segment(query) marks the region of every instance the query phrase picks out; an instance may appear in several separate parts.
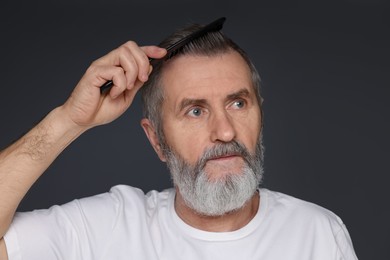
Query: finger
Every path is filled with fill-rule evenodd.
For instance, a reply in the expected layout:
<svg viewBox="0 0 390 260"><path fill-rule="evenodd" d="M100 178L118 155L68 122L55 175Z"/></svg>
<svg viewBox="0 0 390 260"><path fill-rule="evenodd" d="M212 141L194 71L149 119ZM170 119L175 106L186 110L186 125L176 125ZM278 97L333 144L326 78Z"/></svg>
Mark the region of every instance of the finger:
<svg viewBox="0 0 390 260"><path fill-rule="evenodd" d="M149 59L145 52L139 47L137 45L137 48L130 48L130 49L135 61L136 61L138 68L138 74L137 76L140 81L145 82L148 80L148 75L150 64Z"/></svg>
<svg viewBox="0 0 390 260"><path fill-rule="evenodd" d="M134 87L130 90L127 89L124 93L124 96L127 104L130 105L132 102L135 96L139 90L144 84L144 82L138 81L134 84Z"/></svg>
<svg viewBox="0 0 390 260"><path fill-rule="evenodd" d="M118 55L119 59L119 63L116 65L123 67L126 75L127 81L127 88L130 89L133 87L137 79L143 82L147 81L148 77L149 64L149 60L147 56L139 46L133 41L129 41L118 48L116 55Z"/></svg>
<svg viewBox="0 0 390 260"><path fill-rule="evenodd" d="M123 69L127 80L126 85L127 89L131 89L134 85L135 81L137 81L137 79L139 72L139 67L136 60L129 50L127 51L123 51L121 56L120 57L120 65Z"/></svg>
<svg viewBox="0 0 390 260"><path fill-rule="evenodd" d="M119 71L120 69L120 73L114 74L112 79L113 83L113 86L110 91L110 96L114 99L116 98L124 92L127 88L127 79L123 70L124 69L118 68Z"/></svg>
<svg viewBox="0 0 390 260"><path fill-rule="evenodd" d="M128 89L132 88L138 80L142 82L146 82L150 73L150 65L149 58L145 52L144 49L150 54L154 57L163 57L166 53L165 49L154 46L139 47L135 42L130 41L121 46L122 51L120 51L120 66L123 66L126 72L126 76L128 80Z"/></svg>
<svg viewBox="0 0 390 260"><path fill-rule="evenodd" d="M136 94L139 90L145 83L145 82L138 80L134 83L134 86L130 91L135 96ZM153 68L150 64L149 66L148 75L150 75L151 71L152 73ZM130 90L126 90L128 91Z"/></svg>
<svg viewBox="0 0 390 260"><path fill-rule="evenodd" d="M87 80L95 87L100 88L106 81L112 80L113 85L110 91L110 96L114 98L121 94L126 88L127 81L124 70L120 67L112 66L100 66L102 65L97 66L95 65L91 65L87 72Z"/></svg>
<svg viewBox="0 0 390 260"><path fill-rule="evenodd" d="M134 85L135 82L139 76L140 65L138 64L142 61L138 61L138 59L141 59L137 57L132 53L137 52L138 49L141 53L140 49L135 42L127 42L127 43L119 47L114 54L114 56L118 57L118 62L116 65L121 67L124 69L127 80L127 89L131 89ZM143 58L145 59L144 63L148 62L146 57Z"/></svg>
<svg viewBox="0 0 390 260"><path fill-rule="evenodd" d="M146 55L151 58L158 59L162 58L167 54L167 50L163 48L161 48L157 46L143 46L141 48Z"/></svg>
<svg viewBox="0 0 390 260"><path fill-rule="evenodd" d="M89 85L96 88L100 88L103 84L110 80L113 80L115 85L121 87L126 86L126 79L124 74L124 70L122 68L114 66L107 66L97 65L94 61L90 66L83 77L85 82Z"/></svg>
<svg viewBox="0 0 390 260"><path fill-rule="evenodd" d="M137 81L134 86L131 90L127 89L123 92L121 96L117 98L124 98L124 103L127 109L130 106L139 90L144 84L144 82L138 81Z"/></svg>
<svg viewBox="0 0 390 260"><path fill-rule="evenodd" d="M95 65L100 66L114 65L123 68L125 75L126 79L126 83L125 85L127 89L131 89L134 85L137 80L138 79L143 82L147 80L149 75L151 71L151 67L149 61L149 57L158 59L164 57L166 54L166 49L155 46L149 46L139 47L135 42L129 41L118 48L112 51L94 62ZM116 87L113 91L111 95L115 97L123 91L123 84L118 78L118 84L114 83ZM110 76L105 75L106 80L110 80ZM101 85L105 83L102 81Z"/></svg>
<svg viewBox="0 0 390 260"><path fill-rule="evenodd" d="M145 46L139 47L135 42L131 41L130 41L115 49L113 50L107 54L105 56L101 57L95 61L98 64L104 64L109 65L107 64L118 66L120 65L120 62L118 54L118 49L125 46L136 46L136 48L140 48L149 58L159 59L165 56L167 53L166 49L151 45L149 46Z"/></svg>

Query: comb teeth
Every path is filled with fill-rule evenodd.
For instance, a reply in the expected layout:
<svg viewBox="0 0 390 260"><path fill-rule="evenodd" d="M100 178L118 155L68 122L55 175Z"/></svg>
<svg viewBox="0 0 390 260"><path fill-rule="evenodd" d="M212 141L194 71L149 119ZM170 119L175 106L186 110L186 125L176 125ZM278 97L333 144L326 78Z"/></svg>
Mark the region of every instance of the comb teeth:
<svg viewBox="0 0 390 260"><path fill-rule="evenodd" d="M149 58L149 61L153 67L154 66L156 65L161 61L170 59L178 53L180 49L195 39L197 39L209 32L217 31L221 30L226 19L225 17L222 17L209 24L190 34L176 42L166 48L167 50L167 54L164 59L157 59ZM103 94L109 91L113 85L113 81L109 80L104 84L100 87L100 93Z"/></svg>
<svg viewBox="0 0 390 260"><path fill-rule="evenodd" d="M170 59L174 56L186 45L192 41L201 37L210 32L218 31L221 30L226 19L225 17L222 17L218 19L207 25L206 25L190 34L184 37L166 48L167 50L167 54L164 60L166 60Z"/></svg>
<svg viewBox="0 0 390 260"><path fill-rule="evenodd" d="M169 53L166 57L165 60L169 60L170 59L178 53L184 46L182 46L182 47L170 52Z"/></svg>

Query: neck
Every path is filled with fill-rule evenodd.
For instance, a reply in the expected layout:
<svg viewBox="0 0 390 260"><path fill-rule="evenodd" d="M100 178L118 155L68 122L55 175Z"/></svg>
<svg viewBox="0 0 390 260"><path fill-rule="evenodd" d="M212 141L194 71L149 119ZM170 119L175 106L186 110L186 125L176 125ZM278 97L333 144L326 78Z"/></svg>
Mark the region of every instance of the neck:
<svg viewBox="0 0 390 260"><path fill-rule="evenodd" d="M176 212L181 219L186 223L191 226L198 229L211 232L225 232L234 231L239 229L243 227L247 224L253 219L257 212L259 207L259 201L260 197L257 191L252 197L241 209L225 214L221 216L209 216L201 215L196 212L192 209L187 206L184 201L178 189L176 188L175 208Z"/></svg>

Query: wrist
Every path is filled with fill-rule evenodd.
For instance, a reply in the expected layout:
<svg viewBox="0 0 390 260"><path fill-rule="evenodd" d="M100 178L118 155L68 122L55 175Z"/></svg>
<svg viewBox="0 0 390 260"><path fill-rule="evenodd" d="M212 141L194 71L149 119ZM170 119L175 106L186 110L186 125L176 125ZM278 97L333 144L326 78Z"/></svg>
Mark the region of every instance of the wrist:
<svg viewBox="0 0 390 260"><path fill-rule="evenodd" d="M62 105L52 110L45 118L40 124L43 124L40 126L51 134L49 134L55 143L61 146L65 147L69 144L75 139L91 127L81 126L77 124L71 119L66 111Z"/></svg>
<svg viewBox="0 0 390 260"><path fill-rule="evenodd" d="M57 119L64 130L72 132L80 132L82 133L86 131L91 128L92 128L92 126L80 124L77 121L73 120L72 116L70 115L66 106L67 105L63 105L58 107L51 111L51 112Z"/></svg>

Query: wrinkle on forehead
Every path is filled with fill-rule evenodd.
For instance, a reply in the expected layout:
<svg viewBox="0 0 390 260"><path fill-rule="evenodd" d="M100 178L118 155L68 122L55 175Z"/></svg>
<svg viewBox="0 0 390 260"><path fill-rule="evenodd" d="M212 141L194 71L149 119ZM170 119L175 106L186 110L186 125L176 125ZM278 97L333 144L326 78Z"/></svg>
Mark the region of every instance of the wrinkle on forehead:
<svg viewBox="0 0 390 260"><path fill-rule="evenodd" d="M196 55L185 55L178 57L166 64L163 75L162 80L164 88L164 95L166 99L164 103L174 104L176 107L184 98L197 99L206 99L223 95L227 95L235 92L239 89L246 88L251 92L253 92L250 69L240 54L235 51L231 51L212 56Z"/></svg>

